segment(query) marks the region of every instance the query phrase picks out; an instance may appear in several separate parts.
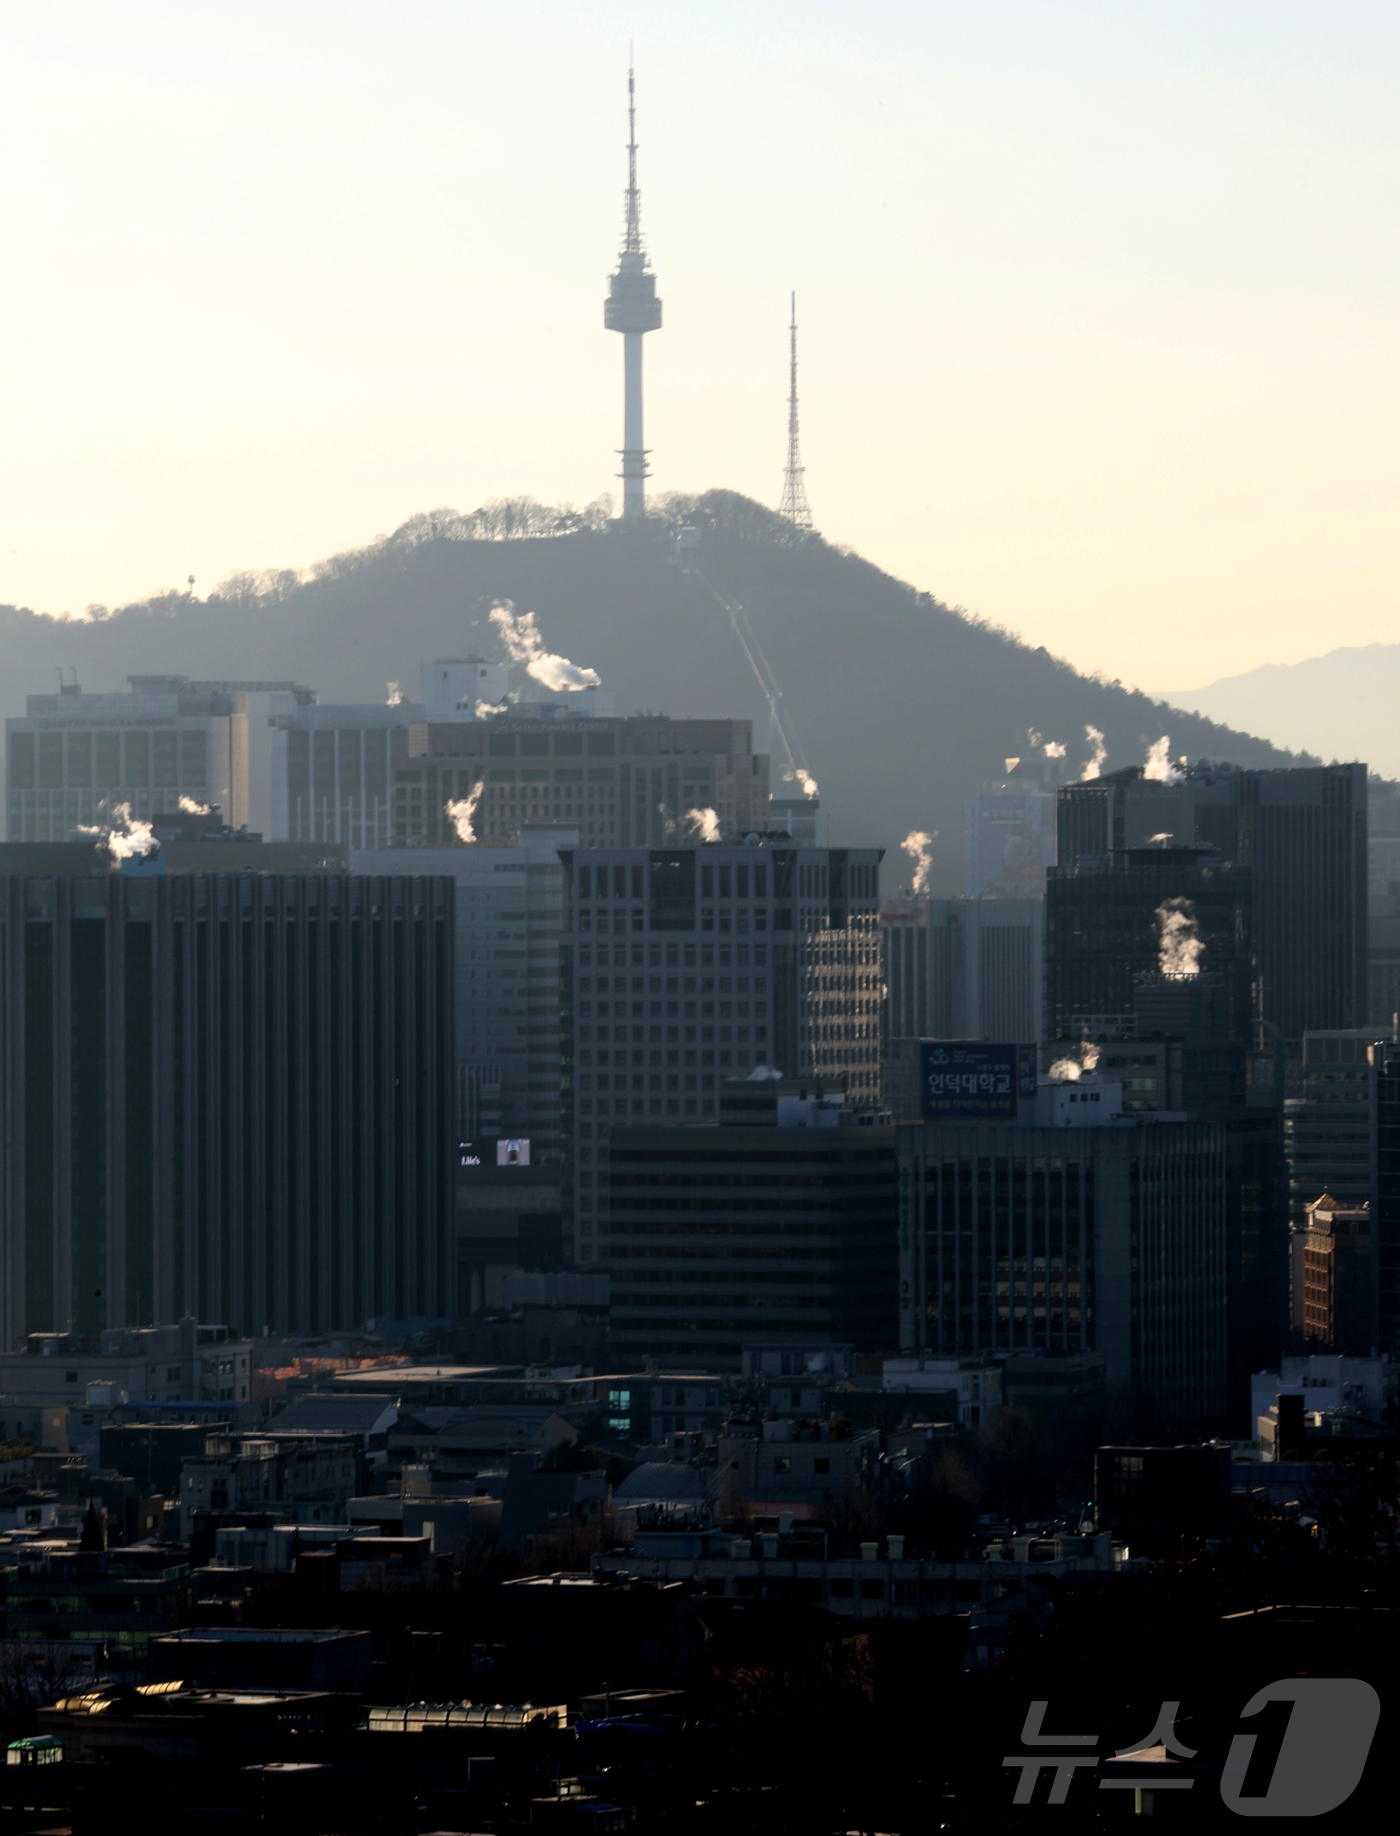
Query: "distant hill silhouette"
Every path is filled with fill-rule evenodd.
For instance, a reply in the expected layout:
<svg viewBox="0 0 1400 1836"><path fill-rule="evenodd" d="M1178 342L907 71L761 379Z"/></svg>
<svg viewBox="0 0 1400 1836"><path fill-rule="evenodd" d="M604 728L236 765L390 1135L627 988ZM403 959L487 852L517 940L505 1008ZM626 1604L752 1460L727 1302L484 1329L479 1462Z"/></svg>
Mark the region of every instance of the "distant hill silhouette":
<svg viewBox="0 0 1400 1836"><path fill-rule="evenodd" d="M831 843L885 845L887 888L909 876L899 843L911 829L934 830L933 890L960 890L962 798L1002 776L1006 756L1026 753L1028 728L1066 744L1071 764L1086 759L1085 725L1103 730L1108 769L1144 760L1149 744L1168 731L1174 752L1267 766L1304 762L1303 758L1091 676L915 589L817 536L798 533L764 507L726 491L662 501L645 537L635 541L607 531L602 509L560 513L526 502L490 505L468 517L446 510L414 518L391 536L308 571L234 576L203 601L173 592L77 622L0 606L3 714L23 713L25 695L54 685L58 666L74 667L85 689L123 689L128 673L181 673L196 677L291 678L312 684L323 701L383 700L389 680L416 696L420 660L499 651L486 612L497 597L536 612L545 646L597 670L622 714L645 709L681 716L751 716L758 748L767 746L768 710L725 612L699 580L671 563L669 535L683 521L702 529L702 573L724 594L741 601L783 691L784 706L818 782Z"/></svg>
<svg viewBox="0 0 1400 1836"><path fill-rule="evenodd" d="M1400 778L1400 737L1394 714L1400 702L1400 644L1377 644L1344 648L1290 665L1271 664L1195 689L1163 692L1170 703L1217 720L1232 720L1278 735L1281 740L1307 746L1348 759L1360 757L1385 777Z"/></svg>

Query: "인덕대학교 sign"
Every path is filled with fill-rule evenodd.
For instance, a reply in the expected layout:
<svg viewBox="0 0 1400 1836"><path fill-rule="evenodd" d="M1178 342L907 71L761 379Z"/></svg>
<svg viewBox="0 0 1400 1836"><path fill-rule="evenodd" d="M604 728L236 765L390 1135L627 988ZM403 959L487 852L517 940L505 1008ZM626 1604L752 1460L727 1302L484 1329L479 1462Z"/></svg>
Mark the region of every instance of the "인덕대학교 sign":
<svg viewBox="0 0 1400 1836"><path fill-rule="evenodd" d="M922 1041L920 1054L921 1112L924 1120L1016 1120L1020 1101L1033 1101L1036 1093L1036 1052L1034 1046L976 1041Z"/></svg>

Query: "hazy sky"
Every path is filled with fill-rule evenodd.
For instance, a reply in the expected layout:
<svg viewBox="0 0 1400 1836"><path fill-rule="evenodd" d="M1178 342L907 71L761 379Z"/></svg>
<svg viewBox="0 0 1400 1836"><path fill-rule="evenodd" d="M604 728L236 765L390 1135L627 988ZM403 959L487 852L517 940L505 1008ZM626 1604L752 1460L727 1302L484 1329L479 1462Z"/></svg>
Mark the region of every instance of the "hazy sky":
<svg viewBox="0 0 1400 1836"><path fill-rule="evenodd" d="M201 593L233 569L299 565L375 537L416 511L518 493L583 503L612 488L621 431L621 339L602 330L601 305L620 227L627 41L636 38L644 230L665 305L665 327L645 341L654 489L729 486L776 504L784 461L787 291L800 293L804 459L819 527L900 575L1091 668L1152 688L1176 686L1397 635L1397 58L1400 12L1393 4L1012 4L545 4L410 0L165 5L9 2L0 14L0 600L74 612L196 578Z"/></svg>

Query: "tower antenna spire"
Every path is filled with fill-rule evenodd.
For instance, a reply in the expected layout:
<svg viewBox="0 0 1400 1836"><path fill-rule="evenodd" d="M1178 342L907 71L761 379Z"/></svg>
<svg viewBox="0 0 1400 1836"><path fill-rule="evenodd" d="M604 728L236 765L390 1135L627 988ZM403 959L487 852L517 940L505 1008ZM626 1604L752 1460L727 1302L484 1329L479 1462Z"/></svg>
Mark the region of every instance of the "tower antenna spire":
<svg viewBox="0 0 1400 1836"><path fill-rule="evenodd" d="M636 160L637 150L635 131L635 79L629 51L628 94L629 136L628 147L628 183L625 201L625 226L623 253L642 254L640 223L640 197L637 182Z"/></svg>
<svg viewBox="0 0 1400 1836"><path fill-rule="evenodd" d="M645 528L645 481L649 471L643 431L642 366L642 337L661 325L662 303L656 296L656 279L649 267L643 248L640 227L640 195L637 183L635 117L635 80L629 52L628 89L628 174L623 245L604 306L604 327L624 334L624 445L622 451L623 506L621 524L634 529Z"/></svg>
<svg viewBox="0 0 1400 1836"><path fill-rule="evenodd" d="M796 527L809 530L815 526L805 490L804 471L800 453L797 378L797 325L795 311L795 291L791 296L790 345L790 382L788 428L788 453L779 513Z"/></svg>

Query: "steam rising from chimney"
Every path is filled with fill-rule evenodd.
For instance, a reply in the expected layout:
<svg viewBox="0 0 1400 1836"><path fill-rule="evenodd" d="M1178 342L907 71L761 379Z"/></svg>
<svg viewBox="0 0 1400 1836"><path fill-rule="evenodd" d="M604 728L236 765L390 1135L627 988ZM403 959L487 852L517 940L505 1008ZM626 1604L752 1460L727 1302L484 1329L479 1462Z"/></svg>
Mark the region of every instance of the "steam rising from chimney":
<svg viewBox="0 0 1400 1836"><path fill-rule="evenodd" d="M1107 749L1102 731L1086 723L1085 735L1092 749L1092 756L1085 764L1081 772L1080 782L1096 781L1100 776L1103 763L1107 756Z"/></svg>
<svg viewBox="0 0 1400 1836"><path fill-rule="evenodd" d="M495 625L512 660L523 665L529 675L554 693L599 686L601 680L596 671L573 663L567 658L544 650L533 611L517 614L512 601L502 601L493 607L489 615L491 623Z"/></svg>
<svg viewBox="0 0 1400 1836"><path fill-rule="evenodd" d="M1194 976L1200 974L1200 958L1206 946L1199 936L1194 901L1180 896L1163 902L1156 911L1159 928L1159 972L1167 976Z"/></svg>
<svg viewBox="0 0 1400 1836"><path fill-rule="evenodd" d="M1046 758L1050 760L1063 759L1066 755L1067 748L1064 743L1056 741L1045 742L1043 750Z"/></svg>
<svg viewBox="0 0 1400 1836"><path fill-rule="evenodd" d="M784 770L782 775L785 782L797 784L802 795L815 800L819 794L817 781L804 767L794 766Z"/></svg>
<svg viewBox="0 0 1400 1836"><path fill-rule="evenodd" d="M702 808L696 807L686 811L683 820L698 840L703 843L718 843L721 838L721 830L717 812L711 807Z"/></svg>
<svg viewBox="0 0 1400 1836"><path fill-rule="evenodd" d="M1086 1039L1070 1053L1054 1061L1049 1068L1048 1075L1053 1078L1077 1082L1085 1071L1092 1072L1096 1067L1101 1053L1098 1044Z"/></svg>
<svg viewBox="0 0 1400 1836"><path fill-rule="evenodd" d="M500 713L504 711L504 704L491 703L483 700L476 700L474 704L475 719L483 720Z"/></svg>
<svg viewBox="0 0 1400 1836"><path fill-rule="evenodd" d="M1182 782L1184 775L1171 761L1169 755L1170 735L1162 735L1148 750L1144 774L1146 779L1172 785Z"/></svg>
<svg viewBox="0 0 1400 1836"><path fill-rule="evenodd" d="M927 892L931 872L932 858L932 844L938 832L911 831L900 845L903 851L907 852L916 863L916 868L912 888L914 894L919 897Z"/></svg>
<svg viewBox="0 0 1400 1836"><path fill-rule="evenodd" d="M484 781L475 784L466 798L450 801L444 807L445 813L454 825L459 841L466 845L474 845L476 841L473 819L478 804L483 794L485 786Z"/></svg>
<svg viewBox="0 0 1400 1836"><path fill-rule="evenodd" d="M108 821L93 825L78 825L76 833L103 840L110 854L117 860L143 857L159 850L151 822L133 818L130 803L120 803L113 807Z"/></svg>
<svg viewBox="0 0 1400 1836"><path fill-rule="evenodd" d="M200 803L187 795L183 794L178 798L178 809L185 814L200 816L212 814L212 806Z"/></svg>

